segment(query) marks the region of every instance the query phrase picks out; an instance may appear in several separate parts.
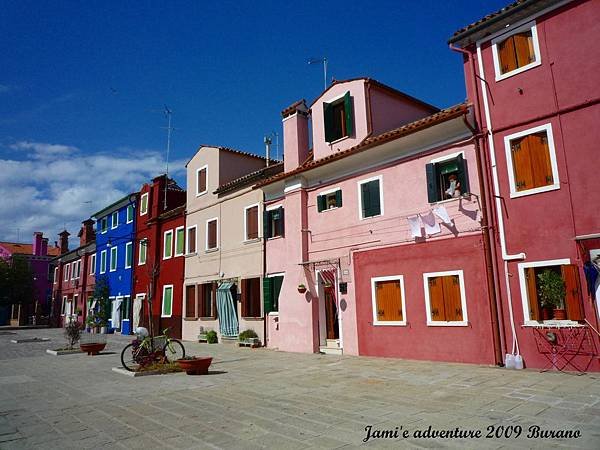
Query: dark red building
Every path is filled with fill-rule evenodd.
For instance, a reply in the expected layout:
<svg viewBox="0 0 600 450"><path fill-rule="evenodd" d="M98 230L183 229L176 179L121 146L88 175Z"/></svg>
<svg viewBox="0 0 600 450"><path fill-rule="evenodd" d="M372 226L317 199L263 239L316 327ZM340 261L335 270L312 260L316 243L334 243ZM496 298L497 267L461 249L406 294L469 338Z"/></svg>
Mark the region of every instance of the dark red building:
<svg viewBox="0 0 600 450"><path fill-rule="evenodd" d="M144 184L140 190L138 199L136 227L133 291L134 295L133 312L133 330L140 325L149 327L149 313L152 312L152 326L154 335L159 334L168 327L170 336L181 338L182 305L185 252L185 214L186 192L164 174L153 179L151 184Z"/></svg>
<svg viewBox="0 0 600 450"><path fill-rule="evenodd" d="M594 282L600 267L600 217L597 206L600 194L598 153L600 110L599 58L582 42L594 43L600 38L600 9L596 1L541 1L521 0L456 32L449 42L463 55L468 97L475 107L476 122L483 133L479 143L484 165L485 202L493 207L488 218L495 242L492 248L495 275L495 296L499 311L500 337L503 353L521 354L526 366L540 368L554 364L569 370L600 370L598 330L599 323L600 277ZM566 294L562 308L551 307L542 293L547 276L563 278ZM564 315L556 313L556 309L564 309Z"/></svg>

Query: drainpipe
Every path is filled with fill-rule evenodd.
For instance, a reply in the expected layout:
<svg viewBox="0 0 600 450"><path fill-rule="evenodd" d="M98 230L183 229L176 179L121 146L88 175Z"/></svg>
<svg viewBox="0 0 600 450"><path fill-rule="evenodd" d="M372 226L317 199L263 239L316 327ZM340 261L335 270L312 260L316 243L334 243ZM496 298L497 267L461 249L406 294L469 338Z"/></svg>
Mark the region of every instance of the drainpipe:
<svg viewBox="0 0 600 450"><path fill-rule="evenodd" d="M481 81L481 87L482 91L485 116L487 127L487 136L493 185L493 191L495 199L498 225L498 230L503 262L504 260L504 274L512 335L512 349L511 354L515 355L519 355L519 348L516 333L509 278L508 265L508 261L522 260L526 258L526 253L509 254L507 250L501 201L493 136L493 131L486 87L485 75L483 71L483 64L482 60L481 47L477 45L477 54L479 70L480 72L478 77Z"/></svg>
<svg viewBox="0 0 600 450"><path fill-rule="evenodd" d="M464 115L463 121L473 134L474 138L477 169L479 185L481 189L481 200L483 239L487 278L488 291L491 297L490 302L490 308L494 347L494 352L496 364L503 365L502 350L506 351L506 342L504 320L498 276L499 272L496 263L497 259L495 245L491 245L493 241L490 226L493 221L493 215L487 204L491 203L490 192L490 185L486 165L485 155L481 150L480 142L481 134L476 131L482 128L479 93L477 87L474 61L471 52L450 44L449 48L466 56L469 62L471 73L470 79L475 100L474 108L476 125L472 127Z"/></svg>

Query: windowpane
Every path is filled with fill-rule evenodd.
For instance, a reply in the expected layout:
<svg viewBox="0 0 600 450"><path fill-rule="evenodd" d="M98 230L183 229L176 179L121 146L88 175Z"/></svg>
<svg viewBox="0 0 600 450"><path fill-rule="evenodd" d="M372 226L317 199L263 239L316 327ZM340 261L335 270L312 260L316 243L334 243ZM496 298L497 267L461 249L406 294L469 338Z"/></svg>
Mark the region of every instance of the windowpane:
<svg viewBox="0 0 600 450"><path fill-rule="evenodd" d="M373 180L361 184L361 197L363 217L364 218L376 216L381 214L380 195L380 189L379 180Z"/></svg>
<svg viewBox="0 0 600 450"><path fill-rule="evenodd" d="M134 210L133 205L128 205L127 210L127 223L129 223L133 221L134 214Z"/></svg>
<svg viewBox="0 0 600 450"><path fill-rule="evenodd" d="M258 237L258 205L250 208L246 209L246 240L257 239Z"/></svg>
<svg viewBox="0 0 600 450"><path fill-rule="evenodd" d="M217 248L217 220L212 220L207 223L207 249L212 249Z"/></svg>
<svg viewBox="0 0 600 450"><path fill-rule="evenodd" d="M163 296L162 315L165 316L170 316L172 312L172 292L173 288L170 286L165 286L163 290Z"/></svg>
<svg viewBox="0 0 600 450"><path fill-rule="evenodd" d="M403 321L402 300L400 282L400 280L387 280L385 281L379 281L375 283L376 304L377 310L377 321Z"/></svg>
<svg viewBox="0 0 600 450"><path fill-rule="evenodd" d="M462 296L459 275L447 275L445 276L432 276L428 278L429 299L430 313L430 320L434 322L438 321L443 322L460 322L464 320L464 312L462 309Z"/></svg>
<svg viewBox="0 0 600 450"><path fill-rule="evenodd" d="M133 256L132 251L132 243L130 242L131 243L127 243L125 248L126 252L126 259L125 266L127 267L131 267L132 263Z"/></svg>
<svg viewBox="0 0 600 450"><path fill-rule="evenodd" d="M547 132L544 131L539 133L535 133L521 138L514 139L510 141L510 146L514 177L515 186L514 187L516 191L522 191L553 184L554 180L551 163Z"/></svg>
<svg viewBox="0 0 600 450"><path fill-rule="evenodd" d="M247 317L261 317L260 290L260 278L242 279L242 316Z"/></svg>
<svg viewBox="0 0 600 450"><path fill-rule="evenodd" d="M144 193L141 197L140 202L140 215L144 215L147 213L148 207L148 193Z"/></svg>
<svg viewBox="0 0 600 450"><path fill-rule="evenodd" d="M170 258L172 255L172 241L173 233L174 232L170 231L164 234L164 243L163 252L164 258Z"/></svg>
<svg viewBox="0 0 600 450"><path fill-rule="evenodd" d="M208 169L204 168L197 172L197 193L199 194L205 192L207 189L207 170Z"/></svg>
<svg viewBox="0 0 600 450"><path fill-rule="evenodd" d="M215 287L213 283L206 283L201 285L201 308L200 315L203 317L214 317L213 310L213 299L215 295Z"/></svg>
<svg viewBox="0 0 600 450"><path fill-rule="evenodd" d="M515 34L498 43L497 46L498 57L500 69L500 73L504 74L525 66L536 61L536 57L534 48L533 35L532 29Z"/></svg>
<svg viewBox="0 0 600 450"><path fill-rule="evenodd" d="M110 251L110 271L115 271L117 268L117 247L112 247Z"/></svg>
<svg viewBox="0 0 600 450"><path fill-rule="evenodd" d="M147 247L147 240L143 239L140 243L139 248L139 264L142 265L146 263Z"/></svg>
<svg viewBox="0 0 600 450"><path fill-rule="evenodd" d="M185 237L185 233L184 228L181 228L176 230L176 255L181 255L184 253Z"/></svg>
<svg viewBox="0 0 600 450"><path fill-rule="evenodd" d="M196 285L187 285L186 288L186 318L192 318L196 317Z"/></svg>
<svg viewBox="0 0 600 450"><path fill-rule="evenodd" d="M118 211L116 211L112 213L112 217L111 219L112 223L111 227L114 229L115 228L117 228L118 224Z"/></svg>
<svg viewBox="0 0 600 450"><path fill-rule="evenodd" d="M187 243L188 253L195 253L196 251L196 227L192 227L194 228L188 228Z"/></svg>

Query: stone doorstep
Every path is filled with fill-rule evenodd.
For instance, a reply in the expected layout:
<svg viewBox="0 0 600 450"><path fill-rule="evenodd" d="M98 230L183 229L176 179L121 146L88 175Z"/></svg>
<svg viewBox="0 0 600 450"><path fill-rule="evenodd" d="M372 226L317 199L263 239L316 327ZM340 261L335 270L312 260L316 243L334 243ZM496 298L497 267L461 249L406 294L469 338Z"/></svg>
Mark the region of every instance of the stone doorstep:
<svg viewBox="0 0 600 450"><path fill-rule="evenodd" d="M113 367L112 370L113 372L131 377L138 377L156 375L168 375L184 373L186 372L179 372L163 373L159 371L151 371L135 372L129 371L122 367Z"/></svg>
<svg viewBox="0 0 600 450"><path fill-rule="evenodd" d="M65 350L56 350L48 349L47 348L46 353L54 356L58 356L74 354L80 354L85 353L80 350L81 349Z"/></svg>
<svg viewBox="0 0 600 450"><path fill-rule="evenodd" d="M49 338L39 338L35 337L36 338L11 339L11 343L17 343L15 344L21 343L25 343L42 342L46 342L52 340Z"/></svg>

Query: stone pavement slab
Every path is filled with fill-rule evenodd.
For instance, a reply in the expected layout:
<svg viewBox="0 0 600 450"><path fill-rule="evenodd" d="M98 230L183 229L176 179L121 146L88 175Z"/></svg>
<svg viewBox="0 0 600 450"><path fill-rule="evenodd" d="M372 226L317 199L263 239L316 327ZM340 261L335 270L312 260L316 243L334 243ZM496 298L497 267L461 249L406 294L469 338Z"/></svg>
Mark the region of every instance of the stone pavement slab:
<svg viewBox="0 0 600 450"><path fill-rule="evenodd" d="M597 448L600 441L600 374L575 375L551 372L541 373L532 370L514 371L490 367L359 357L294 354L262 349L244 349L233 346L185 343L187 354L212 356L214 360L209 376L190 376L180 373L138 378L125 377L112 371L119 363L121 350L132 338L109 334L105 353L94 357L78 354L58 358L45 354L48 343L32 342L9 344L10 339L49 338L55 347L63 344L62 329L15 330L16 335L0 335L0 449L106 448L181 449L234 449L435 448ZM432 430L479 430L484 437L476 439L416 438L414 433L427 431L431 425ZM526 438L530 426L548 431L577 430L582 434L579 438ZM409 437L373 438L364 443L366 426L392 433L398 427L409 432ZM521 437L484 438L488 430L521 426Z"/></svg>

